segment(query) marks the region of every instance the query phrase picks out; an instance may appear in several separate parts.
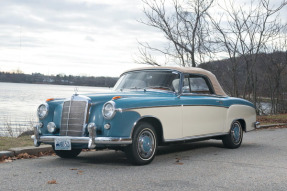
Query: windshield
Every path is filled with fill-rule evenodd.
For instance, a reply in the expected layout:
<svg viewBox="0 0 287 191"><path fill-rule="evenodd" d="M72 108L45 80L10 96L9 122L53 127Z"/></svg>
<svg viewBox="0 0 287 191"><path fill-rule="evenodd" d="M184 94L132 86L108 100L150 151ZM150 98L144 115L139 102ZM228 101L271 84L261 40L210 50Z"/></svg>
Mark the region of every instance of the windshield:
<svg viewBox="0 0 287 191"><path fill-rule="evenodd" d="M147 90L148 89L156 89L177 92L179 91L179 87L180 77L179 73L171 71L161 71L157 70L155 71L149 70L150 71L146 70L147 71L135 71L126 73L120 77L114 88L115 91L121 91L128 90L126 91L132 90L143 89Z"/></svg>

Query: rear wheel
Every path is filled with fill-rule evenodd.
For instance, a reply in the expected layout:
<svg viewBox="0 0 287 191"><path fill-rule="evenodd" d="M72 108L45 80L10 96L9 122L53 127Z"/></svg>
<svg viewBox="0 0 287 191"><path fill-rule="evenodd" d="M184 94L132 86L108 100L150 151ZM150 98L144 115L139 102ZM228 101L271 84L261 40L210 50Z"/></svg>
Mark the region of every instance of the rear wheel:
<svg viewBox="0 0 287 191"><path fill-rule="evenodd" d="M126 151L128 159L134 164L139 165L144 165L149 163L154 159L157 148L157 139L156 132L153 126L148 123L142 122L143 123L139 123L133 134L132 140L132 144L128 147Z"/></svg>
<svg viewBox="0 0 287 191"><path fill-rule="evenodd" d="M222 138L222 141L225 147L233 149L240 147L241 143L242 143L243 135L243 130L241 125L239 121L234 121L231 126L230 133Z"/></svg>
<svg viewBox="0 0 287 191"><path fill-rule="evenodd" d="M61 157L62 158L74 158L76 157L81 153L82 149L78 149L66 150L55 150L54 146L53 145L53 149L57 156Z"/></svg>

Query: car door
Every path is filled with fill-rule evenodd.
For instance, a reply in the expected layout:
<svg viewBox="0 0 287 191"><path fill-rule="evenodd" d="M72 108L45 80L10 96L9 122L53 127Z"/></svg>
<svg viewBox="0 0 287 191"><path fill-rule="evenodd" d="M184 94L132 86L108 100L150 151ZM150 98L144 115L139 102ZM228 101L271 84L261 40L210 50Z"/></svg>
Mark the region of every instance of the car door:
<svg viewBox="0 0 287 191"><path fill-rule="evenodd" d="M181 98L182 102L182 131L183 137L204 136L218 134L222 133L224 129L227 113L227 107L224 107L224 98L219 96L214 95L214 91L212 86L209 80L206 76L200 75L186 74L184 76L182 94Z"/></svg>

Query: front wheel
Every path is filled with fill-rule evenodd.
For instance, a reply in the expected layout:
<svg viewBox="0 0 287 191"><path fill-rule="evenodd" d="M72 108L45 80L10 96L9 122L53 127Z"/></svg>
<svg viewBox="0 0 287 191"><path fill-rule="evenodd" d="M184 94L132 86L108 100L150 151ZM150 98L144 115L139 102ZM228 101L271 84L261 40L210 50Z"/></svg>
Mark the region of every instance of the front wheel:
<svg viewBox="0 0 287 191"><path fill-rule="evenodd" d="M61 157L62 158L74 158L76 157L81 153L82 149L78 149L66 150L55 150L54 146L53 145L53 149L57 156Z"/></svg>
<svg viewBox="0 0 287 191"><path fill-rule="evenodd" d="M222 138L222 141L225 147L233 149L240 147L241 143L242 143L243 135L243 130L241 125L239 121L234 121L231 126L230 133Z"/></svg>
<svg viewBox="0 0 287 191"><path fill-rule="evenodd" d="M132 140L132 144L128 147L126 151L128 159L134 164L139 165L144 165L149 163L154 159L157 148L157 139L156 132L153 126L148 123L139 123L133 134Z"/></svg>

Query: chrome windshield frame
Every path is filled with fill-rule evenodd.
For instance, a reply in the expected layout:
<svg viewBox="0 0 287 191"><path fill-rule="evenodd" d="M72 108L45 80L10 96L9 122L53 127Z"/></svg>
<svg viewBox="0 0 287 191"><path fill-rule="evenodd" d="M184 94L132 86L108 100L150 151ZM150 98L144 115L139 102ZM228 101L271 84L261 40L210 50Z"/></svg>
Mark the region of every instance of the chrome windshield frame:
<svg viewBox="0 0 287 191"><path fill-rule="evenodd" d="M121 89L118 87L123 80L124 80L124 76L129 73L138 72L159 72L157 71L175 73L178 75L179 75L179 80L178 91L166 90L163 91L167 91L175 93L176 95L180 95L182 91L182 73L176 70L168 69L147 69L145 70L135 70L126 72L121 75L119 79L115 85L113 89L113 91L127 91L142 90L146 91L148 89L153 89L151 88L146 87L142 88L141 87L137 88L129 88Z"/></svg>

